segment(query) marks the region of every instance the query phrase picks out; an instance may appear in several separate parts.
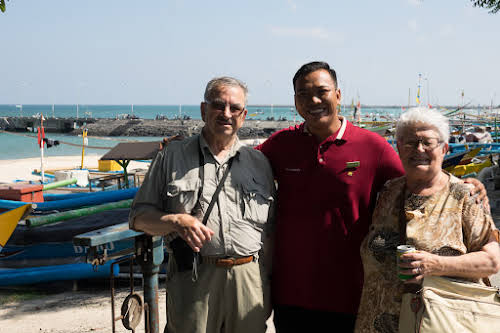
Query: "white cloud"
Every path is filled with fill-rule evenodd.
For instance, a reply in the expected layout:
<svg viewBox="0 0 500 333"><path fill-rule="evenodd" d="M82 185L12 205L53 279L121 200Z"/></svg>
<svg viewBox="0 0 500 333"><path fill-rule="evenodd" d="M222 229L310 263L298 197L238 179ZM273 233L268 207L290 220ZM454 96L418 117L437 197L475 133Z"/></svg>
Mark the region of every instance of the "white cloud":
<svg viewBox="0 0 500 333"><path fill-rule="evenodd" d="M454 29L452 25L450 24L444 24L440 29L440 35L443 37L447 37L453 34L454 33Z"/></svg>
<svg viewBox="0 0 500 333"><path fill-rule="evenodd" d="M408 26L411 31L416 32L418 30L417 21L414 19L408 21Z"/></svg>
<svg viewBox="0 0 500 333"><path fill-rule="evenodd" d="M276 36L292 37L303 38L307 38L322 39L326 40L330 39L334 39L338 40L343 38L339 35L335 36L328 31L322 28L318 27L303 28L287 27L271 27L270 29L272 34Z"/></svg>

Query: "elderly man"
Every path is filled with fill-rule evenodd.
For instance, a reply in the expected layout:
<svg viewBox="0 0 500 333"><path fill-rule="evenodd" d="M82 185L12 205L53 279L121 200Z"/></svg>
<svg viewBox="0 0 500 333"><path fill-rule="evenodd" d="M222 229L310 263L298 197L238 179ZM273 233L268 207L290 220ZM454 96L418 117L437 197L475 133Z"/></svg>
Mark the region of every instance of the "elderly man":
<svg viewBox="0 0 500 333"><path fill-rule="evenodd" d="M241 145L237 137L237 131L242 125L246 116L247 88L242 82L229 76L212 79L207 85L201 108L201 116L205 123L201 133L182 141L172 141L154 160L133 204L130 215L130 227L154 235L165 235L169 252L167 275L167 323L166 332L265 332L270 310L269 289L264 259L266 252L266 242L272 229L272 206L275 196L275 188L270 164L261 152Z"/></svg>
<svg viewBox="0 0 500 333"><path fill-rule="evenodd" d="M359 251L361 242L369 230L373 209L377 195L386 181L402 175L404 171L397 153L381 136L353 125L337 114L342 93L337 85L336 72L323 62L314 62L303 65L293 77L296 110L306 120L302 124L277 132L257 148L269 158L278 184L279 194L276 228L276 236L272 281L274 320L277 332L349 332L353 330L363 282L363 272ZM479 181L478 187L485 189Z"/></svg>

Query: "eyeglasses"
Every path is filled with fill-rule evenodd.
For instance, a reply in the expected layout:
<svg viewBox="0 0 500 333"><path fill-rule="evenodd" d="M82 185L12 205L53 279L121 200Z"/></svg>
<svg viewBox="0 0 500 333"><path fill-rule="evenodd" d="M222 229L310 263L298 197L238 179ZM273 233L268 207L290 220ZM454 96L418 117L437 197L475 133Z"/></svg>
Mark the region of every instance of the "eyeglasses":
<svg viewBox="0 0 500 333"><path fill-rule="evenodd" d="M238 116L245 110L245 106L243 104L243 106L239 104L231 104L224 102L226 101L218 100L214 100L212 101L205 101L211 108L215 110L220 112L224 112L226 109L226 107L229 107L230 111L233 116Z"/></svg>
<svg viewBox="0 0 500 333"><path fill-rule="evenodd" d="M404 142L403 145L405 148L412 149L416 149L418 148L421 143L422 145L424 150L427 151L431 151L435 149L443 143L444 142L437 138L419 138L416 140L412 140Z"/></svg>

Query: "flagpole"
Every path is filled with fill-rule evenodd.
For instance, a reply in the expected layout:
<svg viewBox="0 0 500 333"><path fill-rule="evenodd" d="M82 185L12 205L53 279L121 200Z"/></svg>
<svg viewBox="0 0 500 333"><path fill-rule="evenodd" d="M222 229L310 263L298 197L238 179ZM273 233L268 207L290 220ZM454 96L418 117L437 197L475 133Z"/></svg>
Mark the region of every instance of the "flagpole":
<svg viewBox="0 0 500 333"><path fill-rule="evenodd" d="M420 106L421 102L420 95L421 82L422 74L420 73L418 74L418 78L417 95L416 100L417 106Z"/></svg>
<svg viewBox="0 0 500 333"><path fill-rule="evenodd" d="M43 164L44 156L44 134L43 123L44 117L43 119L43 114L41 114L41 118L40 120L41 124L40 125L40 129L41 133L39 133L41 139L40 144L41 162L41 182L43 185L44 181L44 162Z"/></svg>

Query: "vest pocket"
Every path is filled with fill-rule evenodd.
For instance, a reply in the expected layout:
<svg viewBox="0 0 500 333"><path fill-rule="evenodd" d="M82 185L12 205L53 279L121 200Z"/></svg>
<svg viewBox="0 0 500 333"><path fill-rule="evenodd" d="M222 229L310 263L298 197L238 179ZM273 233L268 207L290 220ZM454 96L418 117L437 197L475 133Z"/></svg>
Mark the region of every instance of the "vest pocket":
<svg viewBox="0 0 500 333"><path fill-rule="evenodd" d="M267 222L270 205L273 200L273 198L269 190L265 186L258 183L254 180L249 182L249 183L242 185L243 217L245 220L259 224L264 224Z"/></svg>
<svg viewBox="0 0 500 333"><path fill-rule="evenodd" d="M166 187L165 198L165 204L164 204L166 211L173 211L179 213L189 213L196 203L200 182L199 178L189 178L187 179L181 179L172 181L168 183Z"/></svg>

